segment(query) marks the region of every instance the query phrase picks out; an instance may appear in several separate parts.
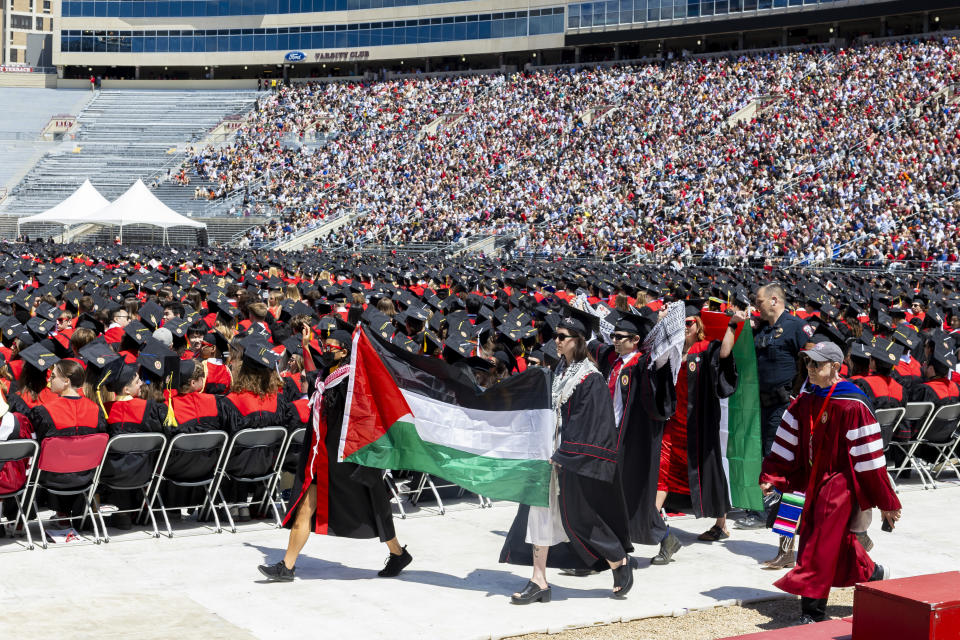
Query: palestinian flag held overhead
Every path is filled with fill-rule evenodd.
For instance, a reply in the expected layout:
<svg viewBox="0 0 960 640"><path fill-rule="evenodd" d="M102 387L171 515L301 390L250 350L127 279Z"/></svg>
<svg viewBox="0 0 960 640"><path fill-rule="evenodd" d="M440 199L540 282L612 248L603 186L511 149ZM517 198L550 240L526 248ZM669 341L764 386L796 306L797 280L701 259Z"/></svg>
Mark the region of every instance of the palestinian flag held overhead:
<svg viewBox="0 0 960 640"><path fill-rule="evenodd" d="M731 503L734 507L759 511L763 510L762 494L758 485L762 461L762 442L760 426L760 407L756 355L752 330L749 321L740 325L733 350L738 373L738 388L730 398L720 400L721 409L720 440L723 454L724 468L728 483ZM723 313L702 311L701 315L707 339L722 340L730 317Z"/></svg>
<svg viewBox="0 0 960 640"><path fill-rule="evenodd" d="M355 334L351 359L353 374L349 382L338 459L375 468L419 471L435 475L488 498L514 501L530 505L547 506L551 456L554 449L555 414L551 408L550 373L538 367L513 376L483 392L478 389L466 371L434 358L408 353L359 328Z"/></svg>

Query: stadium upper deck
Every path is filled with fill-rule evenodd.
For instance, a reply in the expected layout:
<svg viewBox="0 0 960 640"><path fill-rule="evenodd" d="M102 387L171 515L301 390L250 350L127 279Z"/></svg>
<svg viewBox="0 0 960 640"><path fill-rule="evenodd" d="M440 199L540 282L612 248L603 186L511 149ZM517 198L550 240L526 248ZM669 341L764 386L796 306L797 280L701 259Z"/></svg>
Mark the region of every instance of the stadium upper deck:
<svg viewBox="0 0 960 640"><path fill-rule="evenodd" d="M134 0L63 0L54 40L54 61L67 77L105 76L135 78L191 78L314 77L417 68L427 71L577 62L582 59L642 57L670 48L702 51L819 42L866 33L929 31L942 17L956 21L957 7L949 0L614 0L593 1L531 0L521 3L509 0Z"/></svg>

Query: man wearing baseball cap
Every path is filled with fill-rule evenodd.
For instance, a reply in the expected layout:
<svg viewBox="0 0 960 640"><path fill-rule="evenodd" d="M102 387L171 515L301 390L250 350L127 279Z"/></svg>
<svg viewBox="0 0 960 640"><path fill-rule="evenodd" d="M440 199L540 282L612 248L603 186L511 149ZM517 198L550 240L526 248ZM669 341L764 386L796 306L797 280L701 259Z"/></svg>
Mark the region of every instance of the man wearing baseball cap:
<svg viewBox="0 0 960 640"><path fill-rule="evenodd" d="M801 624L823 621L830 588L851 586L855 583L888 578L888 570L872 561L850 527L851 518L857 511L879 506L883 519L892 527L899 518L901 505L888 480L880 428L868 398L856 385L840 377L839 373L844 354L840 347L831 342L821 342L801 352L808 357L807 371L809 383L784 413L770 454L764 460L759 484L766 495L775 489L785 492L803 492L806 497L797 531L800 538L796 567L774 584L783 590L801 596Z"/></svg>

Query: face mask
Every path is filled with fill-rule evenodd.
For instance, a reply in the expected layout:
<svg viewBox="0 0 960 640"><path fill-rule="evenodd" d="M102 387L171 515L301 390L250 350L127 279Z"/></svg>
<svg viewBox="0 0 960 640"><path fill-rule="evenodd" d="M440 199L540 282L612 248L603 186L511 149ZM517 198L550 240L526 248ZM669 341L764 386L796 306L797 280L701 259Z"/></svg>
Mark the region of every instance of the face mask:
<svg viewBox="0 0 960 640"><path fill-rule="evenodd" d="M333 352L327 352L321 353L320 360L321 366L325 368L329 368L336 364L335 355Z"/></svg>

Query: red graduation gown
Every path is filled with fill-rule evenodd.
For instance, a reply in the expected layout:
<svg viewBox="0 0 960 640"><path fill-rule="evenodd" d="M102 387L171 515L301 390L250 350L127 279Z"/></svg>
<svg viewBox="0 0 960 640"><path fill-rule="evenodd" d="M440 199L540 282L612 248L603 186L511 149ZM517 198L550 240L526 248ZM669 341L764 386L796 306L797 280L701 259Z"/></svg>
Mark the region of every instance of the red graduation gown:
<svg viewBox="0 0 960 640"><path fill-rule="evenodd" d="M868 580L876 567L849 527L849 522L857 507L863 510L878 507L883 510L899 510L900 503L887 478L880 429L866 396L854 384L844 380L838 384L819 423L812 428L829 390L813 387L813 392L803 391L784 413L771 453L764 459L760 482L770 482L783 491L804 491L807 495L798 533L800 540L796 567L774 584L785 592L812 598L826 598L831 587L844 587ZM811 433L816 456L811 464Z"/></svg>

